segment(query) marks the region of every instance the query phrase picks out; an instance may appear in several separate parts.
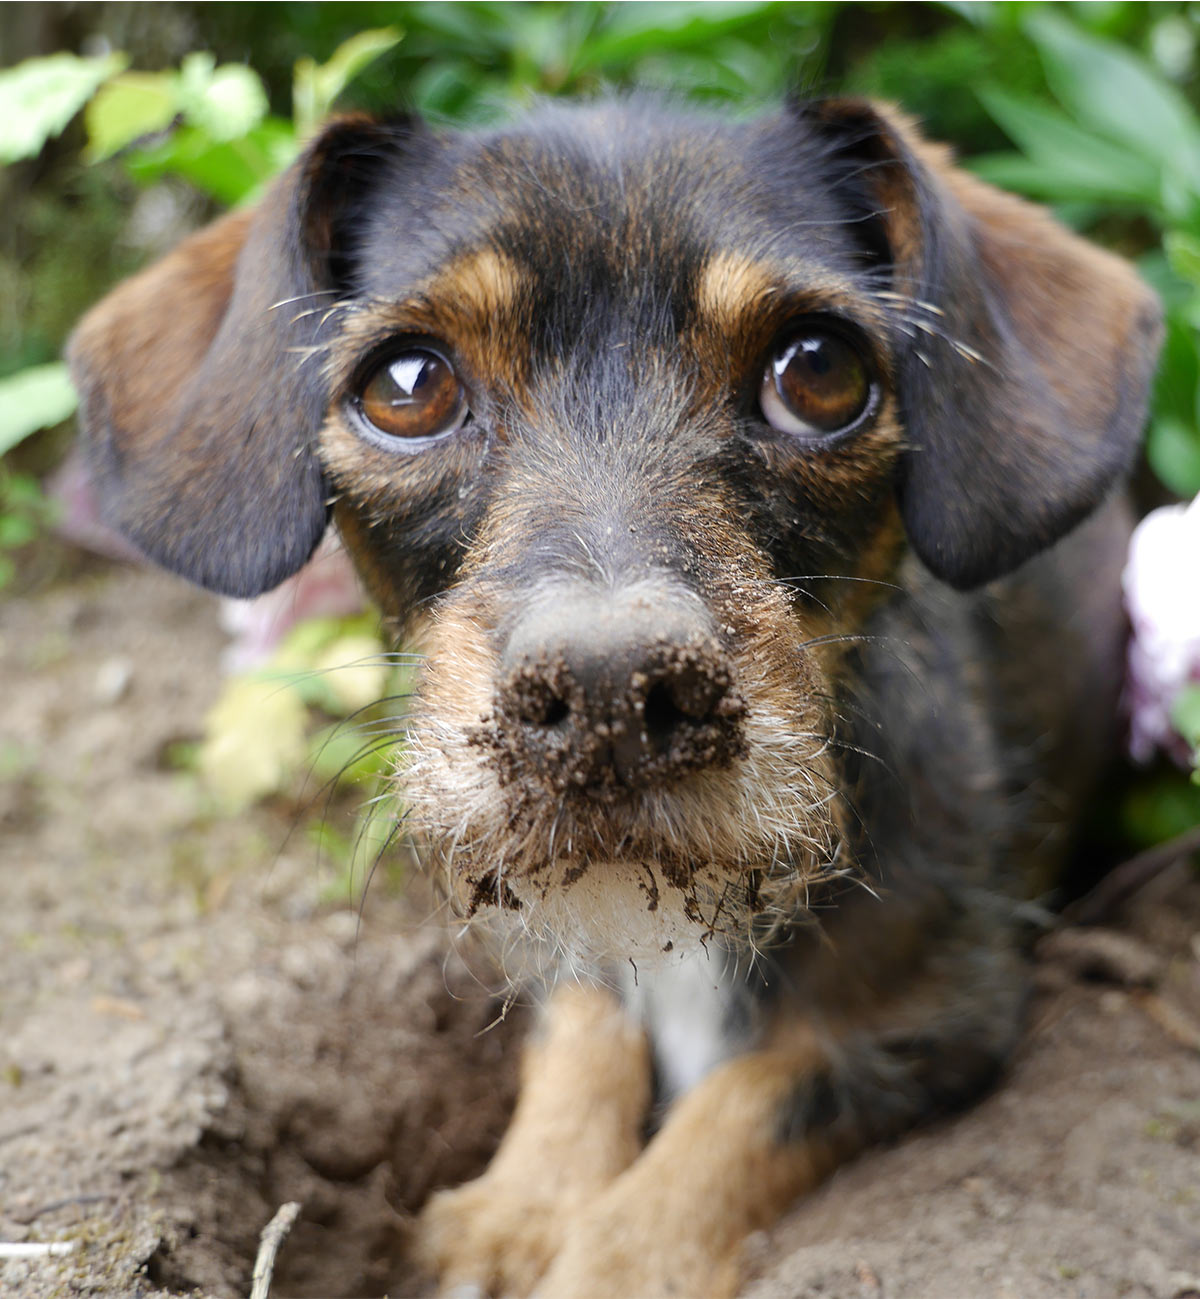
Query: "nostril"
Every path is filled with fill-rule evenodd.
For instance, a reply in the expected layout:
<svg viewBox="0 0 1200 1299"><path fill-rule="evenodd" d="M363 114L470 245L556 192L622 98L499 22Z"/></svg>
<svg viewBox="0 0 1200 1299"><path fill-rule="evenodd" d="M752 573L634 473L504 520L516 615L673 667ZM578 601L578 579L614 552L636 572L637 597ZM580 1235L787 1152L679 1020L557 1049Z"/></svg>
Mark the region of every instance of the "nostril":
<svg viewBox="0 0 1200 1299"><path fill-rule="evenodd" d="M499 694L503 710L511 720L524 727L537 729L558 727L570 717L575 688L571 679L561 664L555 665L542 660L528 660L519 664L501 684Z"/></svg>
<svg viewBox="0 0 1200 1299"><path fill-rule="evenodd" d="M516 720L526 726L541 728L552 728L558 726L569 717L570 707L567 701L559 695L546 690L528 689L518 693L514 702L516 706L513 711Z"/></svg>
<svg viewBox="0 0 1200 1299"><path fill-rule="evenodd" d="M668 748L674 738L684 732L695 731L717 720L718 706L726 693L728 683L716 672L704 672L691 663L686 666L678 664L649 686L645 693L642 714L644 730L657 752L662 753Z"/></svg>
<svg viewBox="0 0 1200 1299"><path fill-rule="evenodd" d="M711 720L718 704L726 693L729 683L728 673L724 666L711 662L687 662L676 664L673 672L665 679L664 684L669 691L671 701L679 713L694 722L701 723Z"/></svg>
<svg viewBox="0 0 1200 1299"><path fill-rule="evenodd" d="M558 697L551 697L546 702L539 719L529 719L535 723L548 727L557 726L566 720L569 714L569 706L565 700Z"/></svg>
<svg viewBox="0 0 1200 1299"><path fill-rule="evenodd" d="M686 719L686 715L677 705L670 689L665 682L659 682L653 685L645 697L643 715L643 723L648 737L660 748L669 740L671 736Z"/></svg>

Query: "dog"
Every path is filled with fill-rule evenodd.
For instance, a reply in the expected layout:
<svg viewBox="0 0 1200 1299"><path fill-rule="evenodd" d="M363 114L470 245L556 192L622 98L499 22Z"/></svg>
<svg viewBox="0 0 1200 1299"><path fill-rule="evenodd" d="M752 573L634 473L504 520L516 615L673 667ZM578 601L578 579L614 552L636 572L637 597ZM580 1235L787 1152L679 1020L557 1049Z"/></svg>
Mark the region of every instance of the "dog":
<svg viewBox="0 0 1200 1299"><path fill-rule="evenodd" d="M436 1194L417 1223L415 1246L446 1292L555 1298L733 1294L741 1243L855 1152L974 1099L999 1076L1021 1031L1031 899L1052 890L1081 808L1113 741L1123 651L1118 579L1129 525L1119 486L1136 453L1161 325L1157 301L1127 265L962 171L897 109L857 100L796 101L772 116L730 124L648 96L540 106L508 126L462 133L354 116L332 122L254 209L226 216L117 289L83 320L69 346L90 467L107 519L153 560L212 590L246 598L271 588L301 568L332 520L389 624L427 655L396 780L409 824L462 915L489 919L511 968L545 986L514 1119L492 1165L475 1183Z"/></svg>

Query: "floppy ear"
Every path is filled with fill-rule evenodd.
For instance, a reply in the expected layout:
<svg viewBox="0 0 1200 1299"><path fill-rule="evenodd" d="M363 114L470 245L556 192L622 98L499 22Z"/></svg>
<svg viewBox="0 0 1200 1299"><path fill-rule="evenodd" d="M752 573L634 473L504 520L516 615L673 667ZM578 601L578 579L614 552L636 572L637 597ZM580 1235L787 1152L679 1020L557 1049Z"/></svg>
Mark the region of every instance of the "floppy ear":
<svg viewBox="0 0 1200 1299"><path fill-rule="evenodd" d="M246 597L274 587L304 565L325 530L329 506L313 443L326 411L320 364L323 315L341 294L346 242L378 160L397 150L405 129L351 118L331 125L252 210L235 212L186 240L162 260L121 285L84 318L68 344L68 359L81 398L80 427L103 518L158 563L220 593Z"/></svg>
<svg viewBox="0 0 1200 1299"><path fill-rule="evenodd" d="M1159 303L1128 264L1060 227L1042 210L990 187L952 165L948 150L925 142L902 114L859 101L826 101L803 109L847 166L846 178L876 215L891 268L893 303L903 334L898 379L908 438L899 487L901 509L912 546L931 571L961 589L1001 576L1061 537L1088 514L1129 467L1138 446L1161 329Z"/></svg>

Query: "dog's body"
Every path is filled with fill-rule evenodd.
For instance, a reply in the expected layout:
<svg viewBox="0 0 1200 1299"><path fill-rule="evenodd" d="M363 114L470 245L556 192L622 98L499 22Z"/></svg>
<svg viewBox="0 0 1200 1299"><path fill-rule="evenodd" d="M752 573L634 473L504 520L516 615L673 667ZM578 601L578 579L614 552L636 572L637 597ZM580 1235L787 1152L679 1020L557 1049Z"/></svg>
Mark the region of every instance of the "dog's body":
<svg viewBox="0 0 1200 1299"><path fill-rule="evenodd" d="M1019 904L1052 883L1074 816L1110 744L1122 654L1118 578L1127 526L1119 501L1097 510L1134 455L1157 334L1157 306L1128 269L1026 206L960 174L898 116L857 103L821 103L731 127L637 100L541 111L520 126L474 136L434 136L413 124L331 126L254 214L230 216L115 293L83 323L72 346L94 471L112 520L157 560L215 588L243 595L267 589L304 563L332 512L375 600L429 652L401 780L414 823L463 912L498 917L556 978L510 1133L485 1177L430 1204L418 1240L443 1282L508 1296L718 1295L735 1288L738 1243L852 1151L975 1096L1001 1069L1018 1031L1024 984Z"/></svg>

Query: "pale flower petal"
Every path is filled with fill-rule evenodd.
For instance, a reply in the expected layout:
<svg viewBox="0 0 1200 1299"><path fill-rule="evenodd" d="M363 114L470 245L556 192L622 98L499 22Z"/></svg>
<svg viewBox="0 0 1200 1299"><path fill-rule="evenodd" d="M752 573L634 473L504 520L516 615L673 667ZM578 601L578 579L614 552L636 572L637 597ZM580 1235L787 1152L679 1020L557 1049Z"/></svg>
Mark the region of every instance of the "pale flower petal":
<svg viewBox="0 0 1200 1299"><path fill-rule="evenodd" d="M1122 583L1133 632L1129 646L1126 703L1130 719L1130 753L1136 760L1147 763L1160 748L1185 766L1190 762L1189 747L1173 726L1169 711L1184 686L1200 682L1200 496L1189 505L1167 506L1154 511L1134 530Z"/></svg>

